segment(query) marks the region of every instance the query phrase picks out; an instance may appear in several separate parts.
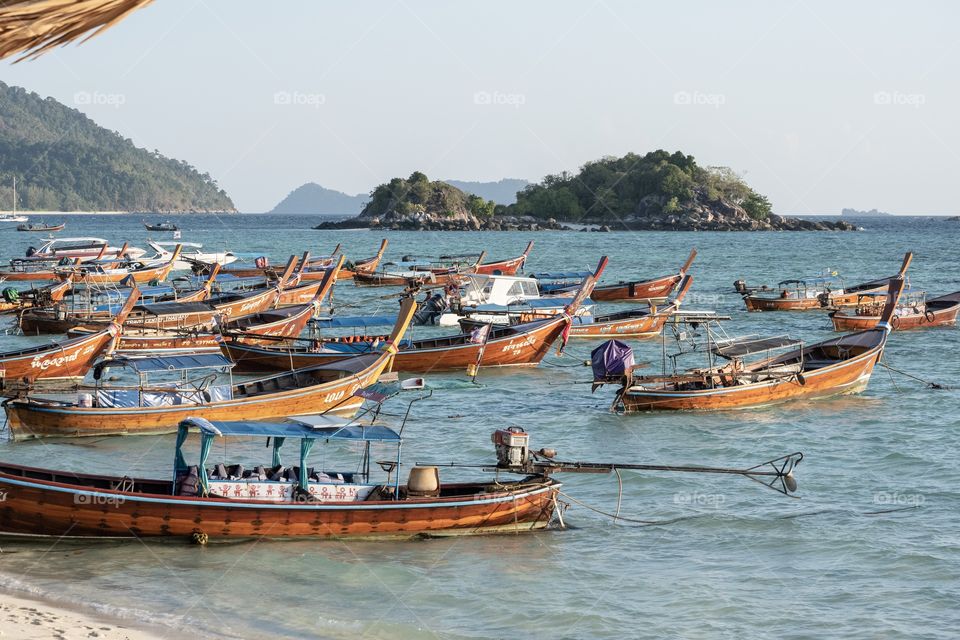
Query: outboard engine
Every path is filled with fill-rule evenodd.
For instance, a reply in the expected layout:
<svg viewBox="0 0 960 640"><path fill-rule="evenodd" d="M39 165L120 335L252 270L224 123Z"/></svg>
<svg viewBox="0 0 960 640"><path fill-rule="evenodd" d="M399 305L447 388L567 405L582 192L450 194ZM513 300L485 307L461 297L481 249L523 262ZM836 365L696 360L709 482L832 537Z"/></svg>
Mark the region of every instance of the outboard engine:
<svg viewBox="0 0 960 640"><path fill-rule="evenodd" d="M745 280L739 279L735 281L733 285L736 292L741 295L747 295L750 293L747 287Z"/></svg>
<svg viewBox="0 0 960 640"><path fill-rule="evenodd" d="M414 325L434 325L447 306L445 298L441 293L436 293L419 305L418 310L414 313L413 320Z"/></svg>
<svg viewBox="0 0 960 640"><path fill-rule="evenodd" d="M529 435L520 426L511 426L506 429L498 430L493 432L491 439L495 446L498 467L506 468L521 467L529 463Z"/></svg>
<svg viewBox="0 0 960 640"><path fill-rule="evenodd" d="M60 266L68 266L72 264L73 262L71 258L67 257L64 257L59 260L57 264Z"/></svg>
<svg viewBox="0 0 960 640"><path fill-rule="evenodd" d="M34 256L37 252L37 248L30 246L26 251L26 257L30 257Z"/></svg>

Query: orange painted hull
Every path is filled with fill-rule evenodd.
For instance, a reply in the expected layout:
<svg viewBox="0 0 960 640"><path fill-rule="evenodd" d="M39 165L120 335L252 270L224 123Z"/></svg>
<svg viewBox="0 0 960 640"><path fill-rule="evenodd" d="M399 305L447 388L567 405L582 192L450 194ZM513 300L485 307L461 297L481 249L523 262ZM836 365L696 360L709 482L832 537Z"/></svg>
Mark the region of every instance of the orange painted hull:
<svg viewBox="0 0 960 640"><path fill-rule="evenodd" d="M463 535L528 531L546 528L551 522L561 485L557 481L540 479L502 484L492 491L489 484L451 484L437 497L355 502L325 502L321 504L279 504L215 497L172 497L171 481L133 479L135 492L93 488L115 486L130 478L69 474L4 464L0 468L0 495L6 497L0 513L0 533L68 537L126 538L173 537L189 539L196 533L204 533L212 539L313 537L318 538L365 537L397 538L430 535ZM71 483L53 481L69 478Z"/></svg>

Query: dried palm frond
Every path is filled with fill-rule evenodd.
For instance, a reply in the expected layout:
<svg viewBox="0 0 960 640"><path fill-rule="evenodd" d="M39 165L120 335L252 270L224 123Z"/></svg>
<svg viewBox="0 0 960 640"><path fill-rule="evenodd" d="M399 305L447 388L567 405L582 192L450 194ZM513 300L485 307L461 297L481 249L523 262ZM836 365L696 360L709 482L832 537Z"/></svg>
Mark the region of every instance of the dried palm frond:
<svg viewBox="0 0 960 640"><path fill-rule="evenodd" d="M84 36L84 41L106 30L134 11L149 4L154 0L1 0L0 5L0 59L19 54L25 54L18 59L35 58L53 48L78 40Z"/></svg>

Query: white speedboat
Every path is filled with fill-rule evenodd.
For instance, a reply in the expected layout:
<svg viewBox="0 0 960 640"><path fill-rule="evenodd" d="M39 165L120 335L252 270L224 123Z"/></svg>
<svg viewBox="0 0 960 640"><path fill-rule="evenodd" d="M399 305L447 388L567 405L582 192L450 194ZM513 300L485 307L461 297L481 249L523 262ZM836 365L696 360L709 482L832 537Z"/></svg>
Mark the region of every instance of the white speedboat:
<svg viewBox="0 0 960 640"><path fill-rule="evenodd" d="M469 274L464 276L468 282L459 289L459 295L450 299L448 309L439 315L438 324L442 326L456 326L462 318L495 324L510 324L512 315L518 317L526 314L533 316L546 316L558 314L572 301L572 297L541 295L536 278L481 274ZM578 308L577 315L589 313L592 305L586 304Z"/></svg>
<svg viewBox="0 0 960 640"><path fill-rule="evenodd" d="M183 242L176 241L172 242L162 242L148 241L148 246L158 253L150 259L160 261L169 260L177 244L182 245L181 258L176 261L173 268L177 270L191 269L195 263L202 263L208 265L216 263L223 265L230 264L237 260L237 256L228 251L214 252L201 252L203 245L199 243Z"/></svg>
<svg viewBox="0 0 960 640"><path fill-rule="evenodd" d="M106 239L91 237L69 237L67 238L51 238L45 239L39 248L31 247L26 251L26 260L37 261L56 261L63 258L78 259L82 261L97 259L110 259L119 257L121 253L132 259L138 259L146 253L144 249L124 245L120 247L111 247Z"/></svg>

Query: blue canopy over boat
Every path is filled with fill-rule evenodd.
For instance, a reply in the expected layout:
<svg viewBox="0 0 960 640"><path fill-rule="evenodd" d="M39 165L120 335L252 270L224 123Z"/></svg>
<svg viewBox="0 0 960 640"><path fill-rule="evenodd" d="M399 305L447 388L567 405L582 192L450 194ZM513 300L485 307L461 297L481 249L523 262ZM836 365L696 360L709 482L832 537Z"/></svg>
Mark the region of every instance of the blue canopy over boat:
<svg viewBox="0 0 960 640"><path fill-rule="evenodd" d="M530 274L530 277L540 280L559 280L582 279L594 274L592 272L584 271L572 271L568 272L542 272Z"/></svg>
<svg viewBox="0 0 960 640"><path fill-rule="evenodd" d="M180 423L180 427L197 428L202 432L216 436L249 436L293 438L334 439L377 442L401 442L401 437L397 432L387 426L351 424L345 421L339 421L321 416L301 416L288 418L285 422L229 421L209 421L199 418L187 418Z"/></svg>
<svg viewBox="0 0 960 640"><path fill-rule="evenodd" d="M233 362L218 352L208 354L179 355L144 357L117 357L99 362L94 368L94 377L98 379L104 369L111 367L122 367L129 368L139 373L149 373L161 371L178 371L202 368L230 368L234 366Z"/></svg>
<svg viewBox="0 0 960 640"><path fill-rule="evenodd" d="M216 437L231 436L264 437L271 438L273 447L272 462L275 467L281 464L280 449L287 438L300 438L299 485L305 492L308 483L306 461L316 439L353 441L366 443L368 457L370 442L387 442L397 445L396 466L400 465L400 454L401 436L391 428L379 425L361 425L317 415L288 418L286 422L222 421L212 422L200 417L191 417L179 422L175 449L174 472L174 487L178 474L188 470L182 448L191 429L199 429L201 436L201 441L198 471L199 479L204 491L209 491L209 481L206 464ZM394 485L399 489L399 474Z"/></svg>

